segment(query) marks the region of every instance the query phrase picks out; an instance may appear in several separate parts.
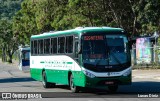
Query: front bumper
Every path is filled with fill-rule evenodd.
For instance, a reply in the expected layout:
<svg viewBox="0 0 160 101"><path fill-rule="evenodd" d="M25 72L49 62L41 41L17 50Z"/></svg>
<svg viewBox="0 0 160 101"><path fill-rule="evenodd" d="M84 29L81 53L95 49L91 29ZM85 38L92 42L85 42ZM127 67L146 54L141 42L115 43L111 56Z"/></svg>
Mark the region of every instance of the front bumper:
<svg viewBox="0 0 160 101"><path fill-rule="evenodd" d="M100 77L90 78L86 76L86 85L85 83L86 87L97 88L104 88L111 85L131 85L131 80L132 82L131 75L127 75L129 76L123 76L115 77L101 78Z"/></svg>

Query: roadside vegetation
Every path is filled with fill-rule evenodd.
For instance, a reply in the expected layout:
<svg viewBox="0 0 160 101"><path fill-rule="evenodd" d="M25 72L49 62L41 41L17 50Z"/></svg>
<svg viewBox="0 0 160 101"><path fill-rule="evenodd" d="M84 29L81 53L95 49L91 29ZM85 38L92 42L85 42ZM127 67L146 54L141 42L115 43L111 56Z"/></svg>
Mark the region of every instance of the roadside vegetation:
<svg viewBox="0 0 160 101"><path fill-rule="evenodd" d="M1 49L0 53L3 61L7 61L11 63L12 61L13 54L17 49L19 45L29 44L31 35L39 34L44 32L58 30L64 30L74 28L80 26L100 26L121 27L127 31L130 38L138 36L144 33L150 35L155 31L160 31L160 0L0 0L0 49Z"/></svg>

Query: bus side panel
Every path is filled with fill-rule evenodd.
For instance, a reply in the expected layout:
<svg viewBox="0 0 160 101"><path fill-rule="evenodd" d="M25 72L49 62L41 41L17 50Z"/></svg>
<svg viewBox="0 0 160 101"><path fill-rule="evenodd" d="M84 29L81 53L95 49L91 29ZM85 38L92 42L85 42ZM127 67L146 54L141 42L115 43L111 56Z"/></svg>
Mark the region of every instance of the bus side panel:
<svg viewBox="0 0 160 101"><path fill-rule="evenodd" d="M59 75L58 70L50 69L46 69L47 77L47 81L53 83L59 83L59 78L58 80Z"/></svg>
<svg viewBox="0 0 160 101"><path fill-rule="evenodd" d="M68 84L68 71L66 70L60 70L50 69L46 69L47 75L47 81L53 83L66 84Z"/></svg>
<svg viewBox="0 0 160 101"><path fill-rule="evenodd" d="M69 85L68 80L68 72L70 71L66 70L61 70L60 73L61 71L60 75L61 74L59 79L60 81L60 83L67 85ZM63 78L63 79L62 80L62 78Z"/></svg>
<svg viewBox="0 0 160 101"><path fill-rule="evenodd" d="M30 73L32 78L39 81L42 81L42 74L43 64L42 61L44 60L40 60L41 58L42 57L32 56L30 58Z"/></svg>
<svg viewBox="0 0 160 101"><path fill-rule="evenodd" d="M74 71L72 71L74 79L74 84L77 86L85 87L86 83L84 82L86 82L86 78L83 72L82 71L81 66L76 62L74 62Z"/></svg>
<svg viewBox="0 0 160 101"><path fill-rule="evenodd" d="M45 71L47 75L47 80L48 82L57 83L57 76L55 71L51 69L45 69Z"/></svg>
<svg viewBox="0 0 160 101"><path fill-rule="evenodd" d="M73 73L74 79L74 83L76 86L85 87L86 83L85 85L86 78L82 71L74 71Z"/></svg>
<svg viewBox="0 0 160 101"><path fill-rule="evenodd" d="M42 69L32 68L30 68L30 73L32 78L39 81L42 81Z"/></svg>

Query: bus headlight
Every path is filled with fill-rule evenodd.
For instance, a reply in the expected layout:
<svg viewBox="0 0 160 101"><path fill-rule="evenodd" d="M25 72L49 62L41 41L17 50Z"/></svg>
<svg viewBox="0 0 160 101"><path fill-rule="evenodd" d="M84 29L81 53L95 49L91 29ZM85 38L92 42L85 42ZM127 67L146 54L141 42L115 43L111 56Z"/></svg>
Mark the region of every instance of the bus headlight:
<svg viewBox="0 0 160 101"><path fill-rule="evenodd" d="M123 76L127 76L131 74L131 69L127 70L123 75Z"/></svg>
<svg viewBox="0 0 160 101"><path fill-rule="evenodd" d="M85 70L82 72L87 76L91 78L94 78L96 76L91 73Z"/></svg>

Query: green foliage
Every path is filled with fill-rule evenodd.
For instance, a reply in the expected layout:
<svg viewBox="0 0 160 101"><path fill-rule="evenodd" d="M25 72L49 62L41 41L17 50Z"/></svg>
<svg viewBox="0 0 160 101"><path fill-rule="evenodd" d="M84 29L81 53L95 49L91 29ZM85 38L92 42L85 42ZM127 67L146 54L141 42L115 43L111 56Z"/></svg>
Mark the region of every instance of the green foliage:
<svg viewBox="0 0 160 101"><path fill-rule="evenodd" d="M145 0L145 1L142 6L141 8L141 12L139 12L138 20L142 26L141 28L143 33L152 33L156 30L160 30L160 0Z"/></svg>
<svg viewBox="0 0 160 101"><path fill-rule="evenodd" d="M21 7L21 10L16 13L16 16L14 16L13 21L13 27L12 25L14 35L18 38L21 44L29 44L30 40L29 42L29 39L32 33L33 35L37 30L37 25L35 19L35 12L33 8L34 8L35 4L34 4L29 1L33 1L31 0L26 0L28 1L24 1L21 5L22 9Z"/></svg>
<svg viewBox="0 0 160 101"><path fill-rule="evenodd" d="M156 30L160 30L160 0L104 0L23 0L23 3L22 0L1 0L0 3L0 19L7 19L12 20L11 29L10 39L15 38L19 44L29 44L31 35L38 34L49 31L58 30L64 30L74 28L80 26L102 26L119 27L123 28L130 33L129 36L136 36L141 34L139 33L152 33ZM21 6L21 10L19 5L20 4L21 2ZM15 14L16 11L16 16ZM15 15L14 17L12 16Z"/></svg>
<svg viewBox="0 0 160 101"><path fill-rule="evenodd" d="M21 4L22 0L0 0L0 49L3 49L0 52L1 56L3 61L7 61L12 62L12 56L14 52L18 47L19 42L18 41L16 37L14 36L12 27L13 23L12 21L13 17L18 10L20 10L20 2Z"/></svg>
<svg viewBox="0 0 160 101"><path fill-rule="evenodd" d="M119 27L123 28L133 35L133 36L138 35L141 33L150 33L154 31L159 29L160 19L159 15L160 11L159 6L160 8L160 1L158 0L130 0L126 1L122 0L23 0L25 1L21 4L22 8L17 14L15 17L15 22L19 27L16 28L16 34L18 31L18 36L23 36L22 38L26 37L25 42L29 42L29 39L31 35L41 33L52 30L63 30L77 27L78 26L104 26ZM20 18L17 21L16 18ZM19 21L18 23L16 22Z"/></svg>
<svg viewBox="0 0 160 101"><path fill-rule="evenodd" d="M17 42L18 43L16 38L13 36L12 29L12 23L8 20L0 20L0 44L1 42L0 46L2 50L2 60L4 57L4 61L7 61L12 62L12 56L14 52L17 48L18 47L17 44L18 46Z"/></svg>
<svg viewBox="0 0 160 101"><path fill-rule="evenodd" d="M24 0L0 0L0 19L7 19L11 20L12 18L19 9L20 11L20 5L19 7L20 3Z"/></svg>

